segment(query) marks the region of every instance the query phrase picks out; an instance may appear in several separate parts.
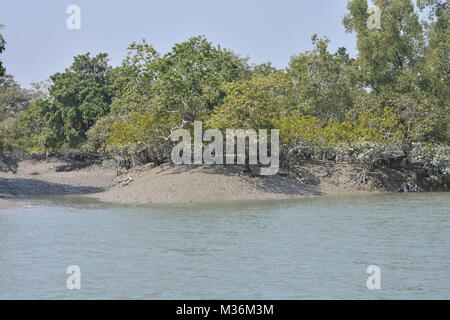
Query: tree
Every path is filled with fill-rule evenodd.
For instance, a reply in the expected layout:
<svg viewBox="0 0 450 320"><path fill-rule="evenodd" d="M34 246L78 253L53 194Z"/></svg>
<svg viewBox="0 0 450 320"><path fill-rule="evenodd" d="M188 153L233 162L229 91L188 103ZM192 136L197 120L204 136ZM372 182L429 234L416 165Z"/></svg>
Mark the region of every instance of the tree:
<svg viewBox="0 0 450 320"><path fill-rule="evenodd" d="M101 53L94 57L88 54L75 56L72 66L62 73L57 73L51 76L52 83L49 89L50 99L41 104L42 112L45 118L47 125L51 130L47 140L45 143L46 147L57 147L63 145L71 147L76 147L85 140L87 130L92 127L97 120L106 115L109 111L112 98L114 94L114 90L111 83L111 67L108 66L107 54Z"/></svg>
<svg viewBox="0 0 450 320"><path fill-rule="evenodd" d="M260 64L253 66L252 67L252 76L266 76L274 73L278 71L275 67L273 67L271 62L267 62L265 63Z"/></svg>
<svg viewBox="0 0 450 320"><path fill-rule="evenodd" d="M129 158L128 162L132 167L137 163L144 163L153 162L159 165L170 156L172 144L169 140L171 132L171 124L163 119L157 118L156 115L150 112L145 113L131 112L127 117L119 119L113 122L109 129L109 134L106 141L106 151L122 155L122 158Z"/></svg>
<svg viewBox="0 0 450 320"><path fill-rule="evenodd" d="M450 141L450 81L449 77L450 73L449 55L450 49L450 32L449 28L450 12L450 8L447 1L439 0L419 0L418 5L421 10L426 10L429 12L428 19L423 22L427 45L425 49L423 62L420 67L421 80L420 87L426 98L432 106L434 112L440 114L437 118L434 135L438 137L440 141Z"/></svg>
<svg viewBox="0 0 450 320"><path fill-rule="evenodd" d="M50 141L50 137L54 137L54 133L51 127L49 127L46 121L46 116L43 111L48 103L48 101L41 99L34 99L30 104L26 111L21 112L16 118L11 118L3 122L3 127L6 139L8 145L12 146L15 150L38 151L44 150Z"/></svg>
<svg viewBox="0 0 450 320"><path fill-rule="evenodd" d="M235 81L224 85L223 88L226 96L224 102L220 107L216 108L210 118L207 120L206 125L211 128L215 128L223 130L228 129L270 129L275 128L274 121L285 115L295 108L295 103L292 93L293 83L282 70L266 76L256 76L248 80Z"/></svg>
<svg viewBox="0 0 450 320"><path fill-rule="evenodd" d="M2 35L0 33L0 55L5 49L5 47L6 43ZM2 62L0 59L0 77L4 75L5 71L5 69L2 64ZM0 29L4 27L5 26L0 24Z"/></svg>
<svg viewBox="0 0 450 320"><path fill-rule="evenodd" d="M354 60L349 57L345 48L339 48L335 54L332 54L328 51L329 39L321 39L314 35L312 39L314 50L292 57L288 69L288 74L293 80L295 84L295 95L298 102L298 106L299 110L306 114L315 116L324 122L331 120L335 120L342 119L344 112L351 108L353 96L357 88L357 84L354 74L355 70L354 65Z"/></svg>
<svg viewBox="0 0 450 320"><path fill-rule="evenodd" d="M33 97L33 95L29 90L23 89L20 86L14 79L11 75L7 74L0 78L0 122L10 117L15 117L21 112L27 109Z"/></svg>
<svg viewBox="0 0 450 320"><path fill-rule="evenodd" d="M5 151L6 147L4 141L3 142L4 136L3 138L4 134L1 131L4 131L0 128L0 171L15 171L17 167L17 162L14 158L14 157L9 156L11 155ZM2 35L0 33L0 55L5 49L5 45L6 43ZM0 77L4 77L3 76L5 72L5 69L2 64L2 61L0 61ZM3 25L0 25L0 29L4 27Z"/></svg>
<svg viewBox="0 0 450 320"><path fill-rule="evenodd" d="M129 47L129 52L121 66L112 71L113 85L116 90L116 94L111 105L111 113L107 119L102 119L97 128L93 128L89 135L89 145L94 146L106 145L114 139L108 139L113 131L118 132L115 122L124 127L132 128L123 124L128 121L134 121L139 113L148 118L150 122L162 121L166 123L164 128L175 128L192 125L195 120L205 119L215 108L221 104L225 96L223 84L250 76L250 69L245 59L240 58L229 50L224 50L219 46L215 47L203 37L199 36L191 38L185 42L175 45L171 51L163 55L159 54L153 47L144 41L140 43L132 43ZM103 137L101 141L94 136L94 132ZM158 122L152 125L158 128ZM111 131L112 126L117 129Z"/></svg>
<svg viewBox="0 0 450 320"><path fill-rule="evenodd" d="M344 24L348 32L356 32L357 38L358 55L356 62L358 69L357 75L371 96L375 96L378 103L369 107L382 112L386 107L393 109L397 116L403 129L405 141L426 141L441 142L449 140L449 113L448 52L449 48L448 17L448 5L442 1L436 0L418 0L421 9L430 8L430 21L421 23L417 8L411 0L375 0L374 2L382 11L380 30L370 30L366 24L369 17L367 0L351 0L348 4L349 13L344 19Z"/></svg>
<svg viewBox="0 0 450 320"><path fill-rule="evenodd" d="M421 53L424 43L423 30L417 13L411 0L374 0L375 5L381 9L381 29L368 29L367 22L370 16L367 0L350 0L348 5L349 12L343 22L347 32L357 32L357 41L358 55L356 62L359 68L359 75L369 89L379 92L385 88L394 91L409 91L412 85L408 81L414 69L421 62ZM402 78L407 81L402 82Z"/></svg>
<svg viewBox="0 0 450 320"><path fill-rule="evenodd" d="M421 69L423 77L422 85L424 90L428 91L438 98L442 102L447 102L450 97L449 75L450 73L449 54L450 46L450 32L448 23L450 18L450 7L446 1L432 0L418 0L420 10L428 10L429 14L427 20L423 22L427 45L425 49L423 63Z"/></svg>
<svg viewBox="0 0 450 320"><path fill-rule="evenodd" d="M153 87L158 73L156 66L158 60L162 56L149 44L144 39L142 43L132 43L128 48L128 54L120 67L114 69L112 72L113 85L116 93L111 106L111 112L120 115L125 115L131 112L148 112L154 109L155 91Z"/></svg>
<svg viewBox="0 0 450 320"><path fill-rule="evenodd" d="M153 87L156 97L155 102L160 112L167 114L176 113L183 122L192 125L194 121L202 119L222 103L225 96L223 89L223 84L244 78L249 73L246 59L240 58L229 50L223 49L219 46L215 47L202 36L191 38L187 41L174 46L171 52L164 55L161 59L157 59L154 65L153 78L154 83Z"/></svg>

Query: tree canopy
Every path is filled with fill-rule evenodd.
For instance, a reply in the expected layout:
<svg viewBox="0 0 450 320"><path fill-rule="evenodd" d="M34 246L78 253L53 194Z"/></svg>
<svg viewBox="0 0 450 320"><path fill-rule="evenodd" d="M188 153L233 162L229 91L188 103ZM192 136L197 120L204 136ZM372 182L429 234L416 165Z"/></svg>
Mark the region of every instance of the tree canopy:
<svg viewBox="0 0 450 320"><path fill-rule="evenodd" d="M50 77L51 83L49 89L50 99L37 101L33 107L38 108L44 122L47 129L47 135L44 139L44 147L51 148L63 146L76 147L85 141L87 131L102 117L108 114L114 91L111 81L111 72L112 68L108 65L107 54L100 53L92 58L89 53L74 57L74 63L64 72L55 74ZM23 116L27 119L27 114Z"/></svg>
<svg viewBox="0 0 450 320"><path fill-rule="evenodd" d="M329 38L312 35L312 49L293 55L286 69L277 69L268 62L253 66L249 60L210 42L202 35L174 45L170 52L160 53L145 40L130 44L128 54L119 67L109 67L107 54L101 53L92 57L89 53L74 57L73 64L64 71L51 76L48 93L24 90L8 75L0 76L0 128L3 144L13 149L30 151L71 148L82 148L97 152L120 151L147 159L162 160L169 144L171 130L182 127L191 128L194 121L204 121L206 127L221 129L280 129L282 141L292 150L306 143L312 148L334 152L342 150L361 150L361 144L384 146L390 150L399 150L405 145L422 147L428 150L444 150L450 139L450 100L449 69L450 35L448 24L450 11L446 0L373 0L381 11L380 28L370 29L367 22L371 15L368 0L348 0L348 12L342 21L346 31L356 34L358 54L352 58L343 47L331 52ZM5 42L0 36L0 53L5 49ZM5 72L0 63L0 73Z"/></svg>
<svg viewBox="0 0 450 320"><path fill-rule="evenodd" d="M0 36L0 55L5 49L5 47L6 43L1 33ZM0 59L0 76L3 76L5 72L5 69L2 64L2 62ZM3 26L4 25L0 25L0 30Z"/></svg>

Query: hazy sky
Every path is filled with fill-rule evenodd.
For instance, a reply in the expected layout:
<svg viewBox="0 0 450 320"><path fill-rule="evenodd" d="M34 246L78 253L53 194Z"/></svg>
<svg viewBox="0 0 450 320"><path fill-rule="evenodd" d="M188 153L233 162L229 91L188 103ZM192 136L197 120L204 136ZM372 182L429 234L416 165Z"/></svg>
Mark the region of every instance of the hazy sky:
<svg viewBox="0 0 450 320"><path fill-rule="evenodd" d="M328 36L332 41L331 46L333 50L340 46L346 46L353 56L355 52L355 36L346 34L341 22L346 12L346 0L203 0L166 0L162 1L142 0L113 1L109 0L41 0L37 1L11 0L1 0L0 9L0 23L7 26L1 31L7 42L6 51L0 56L9 73L13 74L20 83L28 87L29 83L46 79L55 72L62 71L71 64L74 55L90 52L94 54L105 52L109 54L112 65L118 65L125 55L127 46L132 42L144 38L160 52L166 52L176 43L186 40L191 36L203 34L210 40L245 57L250 57L252 63L260 63L270 61L278 68L285 67L292 55L311 49L310 35L316 33L320 36ZM65 22L69 16L66 12L68 5L78 5L81 10L81 30L68 30Z"/></svg>

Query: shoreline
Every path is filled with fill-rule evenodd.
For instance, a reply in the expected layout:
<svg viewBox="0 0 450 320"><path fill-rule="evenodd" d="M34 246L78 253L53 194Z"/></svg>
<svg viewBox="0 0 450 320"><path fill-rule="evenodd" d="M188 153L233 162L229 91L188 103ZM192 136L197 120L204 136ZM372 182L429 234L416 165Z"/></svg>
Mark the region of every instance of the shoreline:
<svg viewBox="0 0 450 320"><path fill-rule="evenodd" d="M122 172L112 168L107 168L97 165L84 166L60 160L47 161L27 160L20 162L17 174L7 173L0 173L0 209L5 209L21 207L17 200L62 196L78 196L87 199L95 199L101 202L115 204L146 205L177 205L240 202L241 201L286 200L327 196L348 196L378 194L398 191L399 186L406 181L417 183L420 191L448 191L435 177L421 178L413 170L401 169L385 169L372 172L368 183L363 185L357 183L356 177L361 168L355 165L328 163L306 163L296 169L296 173L280 171L279 175L269 176L258 176L242 174L242 167L231 165L176 166L169 164L164 164L158 167L150 164Z"/></svg>
<svg viewBox="0 0 450 320"><path fill-rule="evenodd" d="M9 209L20 208L21 206L20 204L15 201L8 200L1 198L0 199L0 210L5 209Z"/></svg>

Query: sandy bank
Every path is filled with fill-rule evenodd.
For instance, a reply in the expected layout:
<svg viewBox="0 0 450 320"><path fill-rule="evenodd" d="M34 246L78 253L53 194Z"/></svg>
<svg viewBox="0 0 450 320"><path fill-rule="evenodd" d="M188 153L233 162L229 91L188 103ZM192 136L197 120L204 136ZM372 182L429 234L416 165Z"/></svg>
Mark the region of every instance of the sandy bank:
<svg viewBox="0 0 450 320"><path fill-rule="evenodd" d="M295 174L281 171L277 176L254 176L241 174L241 166L177 166L166 164L159 167L145 166L118 175L116 170L95 165L91 166L76 165L61 161L22 161L16 174L8 173L0 173L0 208L9 208L16 204L9 200L62 195L74 195L95 198L105 202L139 204L198 203L249 200L268 200L291 199L314 196L364 194L373 192L396 191L401 184L406 181L419 182L421 191L445 191L439 189L439 183L430 178L428 181L420 180L413 171L388 169L372 172L368 184L359 184L356 177L362 168L352 165L326 163L304 164L296 170ZM437 189L432 185L436 182Z"/></svg>
<svg viewBox="0 0 450 320"><path fill-rule="evenodd" d="M131 174L124 176L124 181L104 192L93 195L103 201L126 203L187 203L231 201L242 200L279 199L321 195L323 193L318 188L301 183L282 176L260 177L253 177L240 175L240 168L232 166L204 166L198 167L192 166L176 166L165 165L153 169Z"/></svg>
<svg viewBox="0 0 450 320"><path fill-rule="evenodd" d="M106 169L99 166L91 166L80 169L74 169L73 165L69 163L60 161L53 162L41 161L22 161L19 165L17 174L9 173L0 173L0 197L6 205L6 199L26 199L36 197L60 195L83 195L101 192L107 189L113 182L113 180L116 176L116 170Z"/></svg>
<svg viewBox="0 0 450 320"><path fill-rule="evenodd" d="M1 199L0 197L0 210L3 209L15 208L20 207L18 204L12 201L7 200L5 199Z"/></svg>
<svg viewBox="0 0 450 320"><path fill-rule="evenodd" d="M286 172L273 176L254 176L241 174L241 167L235 166L175 166L167 164L162 166L150 169L146 168L125 174L116 180L116 184L104 192L90 195L104 201L109 202L142 204L151 203L157 204L172 203L196 203L253 200L276 200L318 196L377 192L377 190L371 190L355 185L346 170L341 167L336 174L336 168L316 165L305 166L302 170L301 177L292 178ZM352 172L355 168L346 168Z"/></svg>

